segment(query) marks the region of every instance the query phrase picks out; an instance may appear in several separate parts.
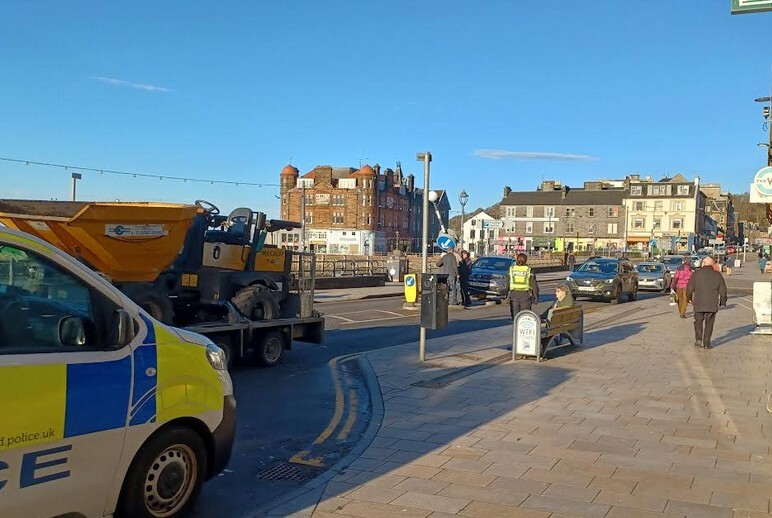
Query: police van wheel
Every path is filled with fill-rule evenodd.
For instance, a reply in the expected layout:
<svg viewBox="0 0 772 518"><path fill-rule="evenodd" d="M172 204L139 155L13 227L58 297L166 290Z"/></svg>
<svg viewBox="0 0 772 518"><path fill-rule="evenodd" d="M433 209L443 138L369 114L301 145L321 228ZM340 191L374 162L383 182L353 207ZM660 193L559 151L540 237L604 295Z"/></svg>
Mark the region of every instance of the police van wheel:
<svg viewBox="0 0 772 518"><path fill-rule="evenodd" d="M186 427L171 427L158 434L144 445L133 462L123 486L116 516L120 518L171 518L185 515L192 508L203 484L207 467L206 447L198 433Z"/></svg>

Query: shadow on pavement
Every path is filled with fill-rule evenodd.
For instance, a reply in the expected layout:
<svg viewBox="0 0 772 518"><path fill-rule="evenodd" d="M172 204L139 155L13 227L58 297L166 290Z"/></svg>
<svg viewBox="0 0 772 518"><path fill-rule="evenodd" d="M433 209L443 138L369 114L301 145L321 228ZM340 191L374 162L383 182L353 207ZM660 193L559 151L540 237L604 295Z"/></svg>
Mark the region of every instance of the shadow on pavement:
<svg viewBox="0 0 772 518"><path fill-rule="evenodd" d="M733 328L728 332L723 334L718 337L713 337L711 344L714 347L725 345L741 337L749 335L755 328L754 323ZM717 319L721 317L720 312L717 315Z"/></svg>
<svg viewBox="0 0 772 518"><path fill-rule="evenodd" d="M263 516L285 516L300 512L304 515L312 510L334 512L341 505L360 505L335 499L356 491L377 491L372 484L389 486L411 498L410 487L414 484L438 484L438 490L452 482L453 469L468 470L477 476L493 479L506 474L500 471L516 470L536 444L528 442L529 434L544 425L539 416L538 401L570 378L571 371L564 368L530 362L506 363L506 351L482 362L446 367L442 361L452 357L463 358L482 350L475 344L451 340L427 345L428 355L426 364L419 365L411 347L410 357L389 351L372 352L367 355L379 376L371 392L382 397L384 412L380 423L373 422L377 433L363 439L371 442L360 456L343 460L348 464L337 465L337 475L324 485L309 486ZM476 329L476 323L454 322L448 334L457 334ZM486 444L503 441L509 445L503 454L500 447L486 449ZM511 325L508 318L494 319L495 325ZM395 506L410 506L411 502L396 500ZM364 508L354 515L368 515ZM497 344L486 343L486 350Z"/></svg>

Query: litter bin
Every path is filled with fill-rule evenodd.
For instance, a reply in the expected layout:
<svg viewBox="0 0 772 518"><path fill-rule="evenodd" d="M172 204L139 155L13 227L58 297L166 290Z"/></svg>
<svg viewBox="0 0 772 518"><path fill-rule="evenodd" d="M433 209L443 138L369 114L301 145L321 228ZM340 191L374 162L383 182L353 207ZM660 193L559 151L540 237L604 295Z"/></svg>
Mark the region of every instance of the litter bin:
<svg viewBox="0 0 772 518"><path fill-rule="evenodd" d="M421 278L421 313L420 326L429 329L443 329L447 327L448 317L449 291L448 280L448 276L444 274L430 273L422 273Z"/></svg>
<svg viewBox="0 0 772 518"><path fill-rule="evenodd" d="M392 256L388 258L386 265L386 269L391 281L398 282L403 282L406 273L407 267L407 263L406 259L399 257Z"/></svg>

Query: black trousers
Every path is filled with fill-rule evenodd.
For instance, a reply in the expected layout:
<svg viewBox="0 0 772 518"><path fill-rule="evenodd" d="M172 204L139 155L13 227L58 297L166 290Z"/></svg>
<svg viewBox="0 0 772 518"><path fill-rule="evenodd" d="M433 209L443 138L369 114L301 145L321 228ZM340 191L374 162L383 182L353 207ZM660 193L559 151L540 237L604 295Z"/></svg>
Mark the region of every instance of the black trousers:
<svg viewBox="0 0 772 518"><path fill-rule="evenodd" d="M469 278L461 278L459 283L460 287L462 302L463 305L467 306L471 304L471 298L469 292Z"/></svg>
<svg viewBox="0 0 772 518"><path fill-rule="evenodd" d="M701 340L704 347L710 345L716 313L714 312L694 312L694 320L695 340Z"/></svg>
<svg viewBox="0 0 772 518"><path fill-rule="evenodd" d="M532 296L530 291L514 291L510 290L509 294L510 302L510 310L511 318L514 320L515 315L522 310L531 310L532 306Z"/></svg>

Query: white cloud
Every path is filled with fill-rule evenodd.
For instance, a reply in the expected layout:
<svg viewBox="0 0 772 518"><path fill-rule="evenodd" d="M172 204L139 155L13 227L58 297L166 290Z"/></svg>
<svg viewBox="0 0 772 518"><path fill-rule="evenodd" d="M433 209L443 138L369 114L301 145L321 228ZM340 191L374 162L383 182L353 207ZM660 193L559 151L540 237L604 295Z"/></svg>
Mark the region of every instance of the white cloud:
<svg viewBox="0 0 772 518"><path fill-rule="evenodd" d="M513 151L494 149L476 149L473 155L488 159L497 160L505 159L523 161L597 161L598 157L580 154L555 153L549 152L535 152Z"/></svg>
<svg viewBox="0 0 772 518"><path fill-rule="evenodd" d="M171 92L172 90L168 88L144 83L135 83L128 81L112 78L100 76L94 76L93 79L108 84L118 86L125 86L146 91L157 92Z"/></svg>

